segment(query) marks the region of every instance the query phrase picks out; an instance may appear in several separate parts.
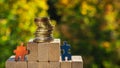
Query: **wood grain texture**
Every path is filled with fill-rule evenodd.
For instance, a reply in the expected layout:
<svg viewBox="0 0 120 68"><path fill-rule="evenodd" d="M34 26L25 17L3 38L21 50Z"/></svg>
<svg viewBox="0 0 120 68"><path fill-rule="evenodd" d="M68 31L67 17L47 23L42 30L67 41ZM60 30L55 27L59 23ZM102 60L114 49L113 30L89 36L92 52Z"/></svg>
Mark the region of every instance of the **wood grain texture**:
<svg viewBox="0 0 120 68"><path fill-rule="evenodd" d="M48 52L48 60L51 61L59 61L60 59L59 60L61 50L60 52L60 39L55 39L54 41L50 43L48 49L49 47Z"/></svg>
<svg viewBox="0 0 120 68"><path fill-rule="evenodd" d="M60 62L49 62L49 68L60 68Z"/></svg>
<svg viewBox="0 0 120 68"><path fill-rule="evenodd" d="M58 39L54 39L54 41L50 42L39 43L35 43L31 41L32 42L28 42L27 49L31 52L27 55L28 61L59 61L60 51L60 40Z"/></svg>
<svg viewBox="0 0 120 68"><path fill-rule="evenodd" d="M28 64L28 68L39 68L39 62L35 61L29 61Z"/></svg>
<svg viewBox="0 0 120 68"><path fill-rule="evenodd" d="M16 63L16 68L29 68L27 66L27 62L25 61L19 61L17 62Z"/></svg>
<svg viewBox="0 0 120 68"><path fill-rule="evenodd" d="M39 68L49 68L49 62L39 62Z"/></svg>
<svg viewBox="0 0 120 68"><path fill-rule="evenodd" d="M28 68L27 65L27 61L15 61L15 56L11 56L6 62L5 67L8 68Z"/></svg>
<svg viewBox="0 0 120 68"><path fill-rule="evenodd" d="M50 43L38 43L38 61L48 61L48 45L50 45Z"/></svg>
<svg viewBox="0 0 120 68"><path fill-rule="evenodd" d="M28 61L34 61L38 60L38 44L33 42L28 42L27 46L27 50L29 50L29 54L27 56Z"/></svg>
<svg viewBox="0 0 120 68"><path fill-rule="evenodd" d="M16 68L16 64L15 66L16 62L14 61L6 61L5 68Z"/></svg>
<svg viewBox="0 0 120 68"><path fill-rule="evenodd" d="M83 61L81 56L72 56L72 68L83 68Z"/></svg>
<svg viewBox="0 0 120 68"><path fill-rule="evenodd" d="M62 61L61 64L61 68L71 68L71 61Z"/></svg>

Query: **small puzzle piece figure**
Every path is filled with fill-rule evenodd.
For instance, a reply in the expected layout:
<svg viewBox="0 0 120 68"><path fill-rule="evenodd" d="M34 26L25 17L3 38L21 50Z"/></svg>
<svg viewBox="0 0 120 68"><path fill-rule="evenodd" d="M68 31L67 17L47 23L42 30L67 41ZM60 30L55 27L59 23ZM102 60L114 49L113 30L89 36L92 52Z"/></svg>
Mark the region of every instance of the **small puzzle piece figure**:
<svg viewBox="0 0 120 68"><path fill-rule="evenodd" d="M63 46L61 46L62 51L63 49L62 60L65 61L65 57L67 57L67 60L71 60L71 54L68 52L71 47L70 48L70 44L69 46L65 40Z"/></svg>
<svg viewBox="0 0 120 68"><path fill-rule="evenodd" d="M20 59L22 61L26 60L25 59L25 55L28 54L28 50L27 52L25 45L24 47L22 42L20 46L19 47L18 45L16 50L14 50L14 52L16 55L15 56L15 60L18 61Z"/></svg>

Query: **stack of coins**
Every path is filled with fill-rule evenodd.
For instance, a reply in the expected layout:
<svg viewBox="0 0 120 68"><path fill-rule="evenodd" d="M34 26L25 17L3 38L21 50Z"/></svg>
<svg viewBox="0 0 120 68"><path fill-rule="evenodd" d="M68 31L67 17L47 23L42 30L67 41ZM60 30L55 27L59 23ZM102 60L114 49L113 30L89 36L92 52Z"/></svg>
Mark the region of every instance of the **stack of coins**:
<svg viewBox="0 0 120 68"><path fill-rule="evenodd" d="M50 22L50 19L47 17L42 17L38 18L34 18L36 19L34 21L37 26L37 28L35 34L35 39L33 41L38 43L43 42L49 42L53 40L52 33L53 27Z"/></svg>

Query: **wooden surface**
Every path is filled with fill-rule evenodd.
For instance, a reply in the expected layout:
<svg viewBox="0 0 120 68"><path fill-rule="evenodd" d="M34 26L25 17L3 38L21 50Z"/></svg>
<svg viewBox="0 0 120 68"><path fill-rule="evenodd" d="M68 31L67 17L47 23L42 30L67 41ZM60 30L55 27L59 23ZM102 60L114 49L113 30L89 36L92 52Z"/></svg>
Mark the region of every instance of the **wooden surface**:
<svg viewBox="0 0 120 68"><path fill-rule="evenodd" d="M49 62L39 62L39 68L49 68Z"/></svg>
<svg viewBox="0 0 120 68"><path fill-rule="evenodd" d="M54 41L50 42L39 43L29 42L28 41L27 49L31 52L27 55L28 61L59 61L60 51L60 40L58 39L54 39Z"/></svg>
<svg viewBox="0 0 120 68"><path fill-rule="evenodd" d="M8 68L28 68L27 65L27 61L18 61L16 62L15 60L15 56L11 56L6 62L6 63L5 67Z"/></svg>
<svg viewBox="0 0 120 68"><path fill-rule="evenodd" d="M48 51L48 60L51 61L59 61L60 60L59 56L60 58L60 40L58 39L56 39L52 42L51 42L48 48L49 48Z"/></svg>
<svg viewBox="0 0 120 68"><path fill-rule="evenodd" d="M16 62L14 58L16 57L14 56L10 57L6 62L6 66L5 64L6 68L83 68L83 61L81 56L72 56L72 60L70 61L63 61L61 60L56 62L54 61L48 62L50 61L18 61Z"/></svg>
<svg viewBox="0 0 120 68"><path fill-rule="evenodd" d="M49 62L49 68L60 68L60 62Z"/></svg>
<svg viewBox="0 0 120 68"><path fill-rule="evenodd" d="M29 61L28 64L28 68L39 68L39 63L36 61Z"/></svg>
<svg viewBox="0 0 120 68"><path fill-rule="evenodd" d="M61 64L61 68L71 68L71 61L62 61Z"/></svg>
<svg viewBox="0 0 120 68"><path fill-rule="evenodd" d="M16 63L16 68L29 68L27 66L27 62L25 61L19 61L17 62Z"/></svg>
<svg viewBox="0 0 120 68"><path fill-rule="evenodd" d="M29 54L27 56L27 60L30 61L34 61L38 60L38 47L37 43L32 42L28 42L27 46L27 50L29 50Z"/></svg>
<svg viewBox="0 0 120 68"><path fill-rule="evenodd" d="M51 43L38 43L38 61L48 61L48 45Z"/></svg>
<svg viewBox="0 0 120 68"><path fill-rule="evenodd" d="M12 61L6 61L5 68L17 68L15 67L16 65L15 66L16 62Z"/></svg>
<svg viewBox="0 0 120 68"><path fill-rule="evenodd" d="M81 56L72 56L72 68L83 68L83 61Z"/></svg>
<svg viewBox="0 0 120 68"><path fill-rule="evenodd" d="M61 68L83 68L83 61L81 56L72 56L72 60L70 61L62 61L61 59L60 63L61 62L60 66L61 64Z"/></svg>

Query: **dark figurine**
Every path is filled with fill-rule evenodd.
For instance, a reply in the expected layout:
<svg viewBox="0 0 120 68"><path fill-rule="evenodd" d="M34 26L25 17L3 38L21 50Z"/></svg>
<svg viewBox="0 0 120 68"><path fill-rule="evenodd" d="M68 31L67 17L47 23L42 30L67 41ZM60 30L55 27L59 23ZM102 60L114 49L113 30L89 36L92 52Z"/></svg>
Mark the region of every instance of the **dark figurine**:
<svg viewBox="0 0 120 68"><path fill-rule="evenodd" d="M65 61L66 56L67 58L67 60L71 60L71 54L69 52L70 48L71 48L69 44L68 45L66 41L64 41L64 43L61 47L62 52L63 50L62 56L62 60Z"/></svg>

